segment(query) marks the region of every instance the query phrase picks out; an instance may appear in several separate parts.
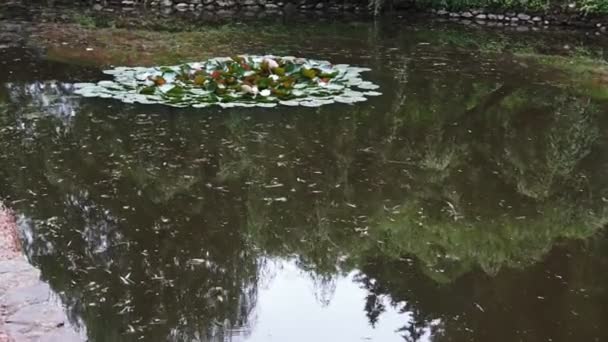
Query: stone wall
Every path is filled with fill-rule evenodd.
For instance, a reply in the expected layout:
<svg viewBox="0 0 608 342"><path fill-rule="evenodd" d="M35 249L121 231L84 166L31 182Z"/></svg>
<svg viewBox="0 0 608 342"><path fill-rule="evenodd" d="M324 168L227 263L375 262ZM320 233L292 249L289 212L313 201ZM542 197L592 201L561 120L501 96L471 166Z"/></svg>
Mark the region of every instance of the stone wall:
<svg viewBox="0 0 608 342"><path fill-rule="evenodd" d="M240 12L256 12L260 11L280 13L286 12L309 11L321 11L325 13L354 12L366 12L368 8L366 1L341 1L319 0L93 0L96 9L106 8L110 6L119 6L129 8L142 7L167 11L172 10L180 12L191 11L206 11L210 12L219 11L226 11L235 13Z"/></svg>
<svg viewBox="0 0 608 342"><path fill-rule="evenodd" d="M136 10L157 11L164 14L181 13L193 14L197 18L202 17L207 19L240 18L258 18L267 16L290 15L297 14L308 20L336 16L369 16L374 14L374 7L369 5L371 0L28 0L9 0L26 4L33 3L43 3L51 5L83 5L91 7L97 11L131 11ZM384 10L402 16L419 15L437 17L453 21L460 21L490 26L513 26L517 27L528 26L535 27L564 26L594 28L599 31L606 31L605 27L608 26L608 17L588 15L577 8L565 8L536 13L479 9L472 9L455 12L442 9L439 10L416 6L416 0L378 0L385 4Z"/></svg>
<svg viewBox="0 0 608 342"><path fill-rule="evenodd" d="M119 6L123 9L135 8L139 6L168 13L175 12L196 12L216 15L220 18L243 15L245 17L261 13L265 15L286 15L298 13L310 18L315 18L348 13L358 15L373 15L373 9L369 4L368 0L359 1L329 0L89 0L94 2L94 8L98 10L114 6ZM546 13L532 13L509 11L490 11L482 9L473 9L456 12L416 7L415 0L393 0L391 4L391 11L397 14L423 15L490 26L512 26L516 27L527 26L545 27L550 26L566 26L592 28L605 31L608 24L608 17L602 16L590 16L577 10Z"/></svg>
<svg viewBox="0 0 608 342"><path fill-rule="evenodd" d="M456 12L452 12L445 10L430 10L429 12L435 16L446 18L457 21L472 22L480 25L497 26L566 26L593 28L605 31L608 23L608 18L600 16L589 16L583 13L574 12L536 13L528 13L509 11L498 11L472 10Z"/></svg>

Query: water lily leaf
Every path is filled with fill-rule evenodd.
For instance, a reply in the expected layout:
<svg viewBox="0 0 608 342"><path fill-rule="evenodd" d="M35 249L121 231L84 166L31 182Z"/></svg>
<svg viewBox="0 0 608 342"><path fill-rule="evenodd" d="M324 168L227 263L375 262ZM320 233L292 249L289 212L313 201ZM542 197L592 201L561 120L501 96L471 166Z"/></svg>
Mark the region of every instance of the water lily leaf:
<svg viewBox="0 0 608 342"><path fill-rule="evenodd" d="M368 90L374 90L379 88L379 86L367 81L366 82L362 82L357 85L358 88Z"/></svg>
<svg viewBox="0 0 608 342"><path fill-rule="evenodd" d="M305 77L310 79L314 79L315 78L317 74L316 70L312 69L308 69L304 68L302 69L301 70L301 74Z"/></svg>
<svg viewBox="0 0 608 342"><path fill-rule="evenodd" d="M165 92L167 95L174 96L182 96L184 93L184 89L180 86L175 85L170 89Z"/></svg>
<svg viewBox="0 0 608 342"><path fill-rule="evenodd" d="M94 87L97 85L93 83L75 83L71 85L76 89L79 89L89 87Z"/></svg>
<svg viewBox="0 0 608 342"><path fill-rule="evenodd" d="M166 93L172 90L175 86L172 84L164 84L160 86L156 89L159 89L162 93Z"/></svg>
<svg viewBox="0 0 608 342"><path fill-rule="evenodd" d="M280 101L279 103L286 106L299 106L300 102L299 101L291 100L288 100L284 101Z"/></svg>
<svg viewBox="0 0 608 342"><path fill-rule="evenodd" d="M259 107L270 108L275 107L278 105L275 103L258 103L255 105Z"/></svg>
<svg viewBox="0 0 608 342"><path fill-rule="evenodd" d="M226 108L259 106L268 108L278 105L316 107L336 102L349 103L365 101L366 96L377 96L382 93L372 91L380 87L361 78L361 73L370 69L350 66L346 64L333 65L328 61L290 57L240 55L235 57L219 57L204 61L172 66L163 66L150 68L138 67L120 67L105 71L107 75L112 75L114 79L101 81L96 84L78 83L73 86L75 93L87 97L109 97L128 103L160 103L175 107L183 107L190 106L200 108L216 105Z"/></svg>
<svg viewBox="0 0 608 342"><path fill-rule="evenodd" d="M151 86L147 87L145 87L140 90L139 93L142 94L151 95L155 94L156 90L156 88Z"/></svg>

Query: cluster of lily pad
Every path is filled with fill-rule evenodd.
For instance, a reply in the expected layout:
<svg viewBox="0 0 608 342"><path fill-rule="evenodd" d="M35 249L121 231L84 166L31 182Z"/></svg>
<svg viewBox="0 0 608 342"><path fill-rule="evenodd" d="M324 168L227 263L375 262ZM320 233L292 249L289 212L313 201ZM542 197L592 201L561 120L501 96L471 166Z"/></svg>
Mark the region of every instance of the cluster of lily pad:
<svg viewBox="0 0 608 342"><path fill-rule="evenodd" d="M375 90L380 87L361 78L361 73L370 69L341 64L333 65L327 61L288 57L262 56L239 56L231 57L213 58L201 63L191 63L179 65L146 68L142 67L119 67L103 72L113 76L115 80L106 80L95 83L75 83L76 93L86 97L116 98L124 102L150 104L159 103L177 107L206 107L212 105L218 105L222 107L273 107L277 105L317 107L322 105L334 103L352 103L365 101L367 96L382 95Z"/></svg>

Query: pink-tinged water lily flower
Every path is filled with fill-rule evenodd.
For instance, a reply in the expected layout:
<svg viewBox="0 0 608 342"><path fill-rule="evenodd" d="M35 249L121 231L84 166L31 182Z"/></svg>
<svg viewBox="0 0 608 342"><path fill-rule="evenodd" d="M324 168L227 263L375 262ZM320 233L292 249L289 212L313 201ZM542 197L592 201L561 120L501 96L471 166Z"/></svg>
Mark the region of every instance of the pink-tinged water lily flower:
<svg viewBox="0 0 608 342"><path fill-rule="evenodd" d="M269 69L271 70L279 67L279 65L274 59L270 58L266 58L262 61L267 64Z"/></svg>
<svg viewBox="0 0 608 342"><path fill-rule="evenodd" d="M329 83L329 79L325 78L319 78L317 81L319 86L324 87L326 87Z"/></svg>
<svg viewBox="0 0 608 342"><path fill-rule="evenodd" d="M272 92L268 89L265 89L261 91L260 94L262 96L266 97L270 95L271 93Z"/></svg>

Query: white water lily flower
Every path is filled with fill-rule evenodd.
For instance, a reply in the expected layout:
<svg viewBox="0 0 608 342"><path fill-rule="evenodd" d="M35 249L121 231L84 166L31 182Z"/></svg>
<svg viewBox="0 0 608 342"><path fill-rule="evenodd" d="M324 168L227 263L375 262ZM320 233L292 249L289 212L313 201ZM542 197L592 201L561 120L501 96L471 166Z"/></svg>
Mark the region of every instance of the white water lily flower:
<svg viewBox="0 0 608 342"><path fill-rule="evenodd" d="M258 93L262 96L266 97L270 95L271 93L272 92L268 89L265 89L259 92L261 93Z"/></svg>
<svg viewBox="0 0 608 342"><path fill-rule="evenodd" d="M246 84L242 84L241 87L241 91L242 91L247 94L257 95L259 92L259 88L258 90L257 86L251 86Z"/></svg>
<svg viewBox="0 0 608 342"><path fill-rule="evenodd" d="M271 74L273 75L269 75L268 78L274 80L272 81L277 81L279 78L279 76L275 74Z"/></svg>

